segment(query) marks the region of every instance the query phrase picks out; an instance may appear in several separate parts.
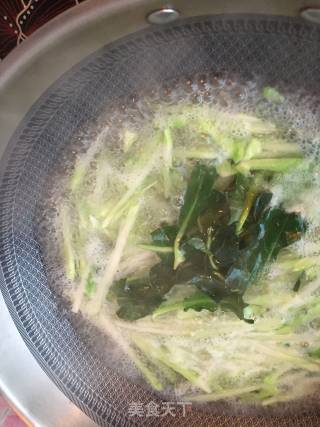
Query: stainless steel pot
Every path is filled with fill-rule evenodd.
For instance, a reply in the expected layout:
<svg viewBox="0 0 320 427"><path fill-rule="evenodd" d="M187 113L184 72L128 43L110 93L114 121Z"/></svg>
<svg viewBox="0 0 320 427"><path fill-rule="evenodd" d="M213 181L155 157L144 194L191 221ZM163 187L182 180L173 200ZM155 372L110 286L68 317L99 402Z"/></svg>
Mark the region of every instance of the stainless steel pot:
<svg viewBox="0 0 320 427"><path fill-rule="evenodd" d="M177 18L177 23L181 19L198 16L227 14L259 15L272 15L292 17L298 17L301 11L311 5L305 0L235 0L225 1L199 0L195 1L175 0L168 5L160 1L148 0L89 0L59 16L34 34L7 57L0 65L0 151L1 163L0 176L4 173L10 153L5 151L18 126L32 106L49 87L68 70L86 57L109 43L152 26L151 22L160 22L157 27L153 23L155 29L162 29L163 22L167 19L160 10L165 6L179 12L170 18ZM18 333L0 295L0 324L6 326L1 328L0 337L0 353L6 357L0 357L0 386L21 412L37 425L46 426L71 425L91 425L92 421L73 405L43 372L36 363ZM106 425L110 422L116 425L124 425L123 421L109 418L104 420L97 414L95 420ZM20 333L28 343L27 335L20 324ZM81 408L92 416L92 410L80 404ZM314 0L311 7L320 6L320 0Z"/></svg>

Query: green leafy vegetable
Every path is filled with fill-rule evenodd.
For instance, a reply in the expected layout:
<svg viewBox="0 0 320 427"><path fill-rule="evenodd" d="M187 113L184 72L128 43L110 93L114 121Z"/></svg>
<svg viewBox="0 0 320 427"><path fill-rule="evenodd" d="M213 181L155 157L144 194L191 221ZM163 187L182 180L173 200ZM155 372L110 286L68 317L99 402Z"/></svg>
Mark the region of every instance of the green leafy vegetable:
<svg viewBox="0 0 320 427"><path fill-rule="evenodd" d="M212 188L216 178L216 171L198 163L194 168L191 175L177 224L163 224L151 233L151 244L139 245L143 249L157 253L162 261L150 269L149 276L132 280L128 279L120 281L114 289L119 307L118 316L127 319L137 319L153 312L157 308L169 307L168 303L163 301L167 292L176 284L181 283L193 284L200 291L208 296L211 303L218 304L220 308L233 311L239 318L244 319L243 310L247 307L241 296L249 285L257 281L267 265L276 258L280 250L297 240L306 230L305 223L298 214L285 212L282 208L268 208L272 195L269 193L252 190L252 178L237 175L225 192L220 192ZM177 309L192 307L193 300L187 299L171 305ZM238 204L240 212L233 216L234 221L230 223L231 206L235 209Z"/></svg>
<svg viewBox="0 0 320 427"><path fill-rule="evenodd" d="M189 184L184 199L184 203L181 209L179 219L179 229L174 242L174 270L184 261L184 256L180 249L180 243L186 232L191 226L193 226L199 216L208 206L210 198L210 193L217 175L215 169L210 169L203 165L199 164L193 169L190 179Z"/></svg>
<svg viewBox="0 0 320 427"><path fill-rule="evenodd" d="M110 290L110 297L115 296L119 307L117 314L119 317L127 320L134 320L145 316L148 314L162 302L162 296L153 285L148 277L147 278L137 279L123 279L113 284ZM163 291L163 296L168 290L166 287Z"/></svg>
<svg viewBox="0 0 320 427"><path fill-rule="evenodd" d="M231 223L238 222L244 206L246 195L252 185L252 177L243 175L239 173L236 173L234 181L234 190L228 193L228 200L230 208L230 218L229 222Z"/></svg>
<svg viewBox="0 0 320 427"><path fill-rule="evenodd" d="M210 249L218 266L222 268L227 268L233 264L240 256L239 241L235 224L230 224L232 225L221 226L217 229L213 236L212 243Z"/></svg>
<svg viewBox="0 0 320 427"><path fill-rule="evenodd" d="M253 208L253 219L254 221L258 221L263 213L264 213L266 209L271 201L272 198L272 194L268 192L263 192L258 195L257 195Z"/></svg>
<svg viewBox="0 0 320 427"><path fill-rule="evenodd" d="M243 252L235 264L228 272L226 280L229 285L235 286L242 288L253 282L258 278L266 264L275 259L281 249L287 246L299 238L306 230L306 225L300 216L294 213L288 213L279 208L269 208L262 216L258 223L252 226L250 232L250 236L244 235L243 240L244 247Z"/></svg>
<svg viewBox="0 0 320 427"><path fill-rule="evenodd" d="M198 311L205 309L211 311L215 311L218 306L216 302L205 293L199 291L194 293L191 297L185 298L181 301L175 302L170 302L164 301L153 313L153 319L161 315L171 312L179 310L185 310L192 309Z"/></svg>
<svg viewBox="0 0 320 427"><path fill-rule="evenodd" d="M175 238L177 234L177 227L173 225L163 224L161 227L153 231L151 235L152 242L155 247L159 247L158 254L161 259L166 262L172 265L174 257L173 254L173 247ZM171 249L165 252L160 251L164 248Z"/></svg>

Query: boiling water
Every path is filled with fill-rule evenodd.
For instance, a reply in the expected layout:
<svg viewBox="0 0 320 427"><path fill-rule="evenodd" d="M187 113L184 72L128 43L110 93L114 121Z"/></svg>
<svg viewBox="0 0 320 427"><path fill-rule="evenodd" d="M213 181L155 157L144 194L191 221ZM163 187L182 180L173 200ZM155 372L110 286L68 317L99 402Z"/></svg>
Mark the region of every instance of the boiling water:
<svg viewBox="0 0 320 427"><path fill-rule="evenodd" d="M234 77L213 76L208 74L170 84L166 87L159 87L151 93L138 96L132 96L102 113L92 128L81 130L66 152L56 173L52 178L52 184L48 199L45 201L41 225L44 254L49 278L56 294L69 317L90 347L106 364L134 381L145 384L132 363L109 337L105 325L96 318L90 317L86 304L82 305L81 314L70 314L70 303L74 289L71 283L65 278L63 262L61 258L61 234L59 218L59 207L63 204L68 204L68 188L70 177L76 160L83 159L93 171L99 169L99 156L103 150L113 158L112 167L121 174L124 167L124 154L120 136L123 129L128 129L133 132L143 130L146 143L154 138L154 128L149 124L156 121L159 127L165 127L167 116L162 114L169 106L186 105L207 105L216 107L220 111L235 113L246 113L272 121L280 127L286 140L299 143L307 156L318 157L320 144L320 108L316 101L310 94L284 87L281 92L285 100L280 103L271 103L262 97L262 88L258 81L241 81ZM179 208L181 204L184 188L182 184L181 194L172 200L169 206L167 203L157 204L157 211L146 203L145 218L139 230L143 239L163 221L172 222L177 218ZM94 259L97 264L103 266L108 260L108 250L94 240L89 247L89 258ZM186 149L185 136L182 131L180 140L175 140L175 145ZM128 185L135 176L127 174L123 186ZM102 183L89 181L85 185L89 187L94 185L98 186ZM110 191L118 191L111 183Z"/></svg>

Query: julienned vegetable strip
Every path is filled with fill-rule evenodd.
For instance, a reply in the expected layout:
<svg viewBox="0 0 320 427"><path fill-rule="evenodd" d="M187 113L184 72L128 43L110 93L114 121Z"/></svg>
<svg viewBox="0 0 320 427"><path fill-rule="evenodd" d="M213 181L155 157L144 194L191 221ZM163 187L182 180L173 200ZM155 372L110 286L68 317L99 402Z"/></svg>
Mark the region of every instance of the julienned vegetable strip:
<svg viewBox="0 0 320 427"><path fill-rule="evenodd" d="M135 132L128 129L124 129L122 137L123 141L123 150L126 154L129 151L134 143L137 142L138 138L139 138L139 134Z"/></svg>
<svg viewBox="0 0 320 427"><path fill-rule="evenodd" d="M173 253L173 247L164 247L153 245L145 245L141 244L137 246L141 249L158 253Z"/></svg>
<svg viewBox="0 0 320 427"><path fill-rule="evenodd" d="M95 314L99 312L104 302L106 296L114 280L115 275L117 271L124 249L131 231L134 226L139 209L139 204L129 209L127 216L124 222L121 226L114 248L112 252L106 269L100 281L97 286L97 291L91 303L92 311Z"/></svg>
<svg viewBox="0 0 320 427"><path fill-rule="evenodd" d="M163 154L164 167L163 168L164 190L164 192L165 198L169 198L171 189L170 175L170 171L172 167L172 155L173 145L172 136L170 128L166 128L164 131Z"/></svg>
<svg viewBox="0 0 320 427"><path fill-rule="evenodd" d="M171 383L175 383L176 379L177 381L177 376L175 372L171 369L161 362L156 358L150 354L149 348L148 346L143 339L137 335L131 335L131 338L133 342L144 354L157 368L166 379Z"/></svg>
<svg viewBox="0 0 320 427"><path fill-rule="evenodd" d="M91 142L89 149L87 151L86 155L77 161L70 183L70 188L72 192L76 191L81 187L90 167L90 165L96 155L101 149L109 130L108 128L104 128L99 134L95 140Z"/></svg>
<svg viewBox="0 0 320 427"><path fill-rule="evenodd" d="M261 389L261 385L255 385L251 386L247 386L240 388L233 388L229 390L226 390L218 392L212 393L193 395L188 395L183 398L183 400L201 403L210 402L219 400L233 398L231 397L243 396L249 393L251 393Z"/></svg>
<svg viewBox="0 0 320 427"><path fill-rule="evenodd" d="M124 214L128 209L131 206L135 204L137 200L143 196L143 194L153 187L157 183L153 182L151 183L143 186L143 185L129 196L127 200L123 203L121 207L119 205L117 209L112 210L112 211L107 219L107 221L105 220L102 225L103 228L107 229L107 225L113 224L117 222Z"/></svg>
<svg viewBox="0 0 320 427"><path fill-rule="evenodd" d="M71 220L70 222L71 215L68 206L63 206L60 212L62 233L63 243L63 252L65 261L65 265L66 275L69 280L75 280L76 274L76 256L73 242L72 229Z"/></svg>
<svg viewBox="0 0 320 427"><path fill-rule="evenodd" d="M157 149L152 157L149 161L139 173L137 178L131 185L126 192L110 211L107 215L102 224L103 228L107 228L109 224L113 219L113 218L123 207L130 199L135 193L137 190L143 183L146 178L150 173L153 168L156 161L159 155L158 150Z"/></svg>
<svg viewBox="0 0 320 427"><path fill-rule="evenodd" d="M262 149L260 154L256 154L254 158L298 158L302 159L303 155L301 147L296 144L286 142L280 139L268 141L264 144L262 144Z"/></svg>
<svg viewBox="0 0 320 427"><path fill-rule="evenodd" d="M158 391L163 390L164 386L161 380L139 357L132 347L132 345L124 338L115 325L112 318L108 315L105 315L102 321L109 335L114 341L114 343L120 347L125 354L127 354L144 376L149 383Z"/></svg>
<svg viewBox="0 0 320 427"><path fill-rule="evenodd" d="M164 385L160 378L154 373L154 367L149 368L146 365L131 349L128 351L128 355L150 384L154 389L160 391L164 389Z"/></svg>
<svg viewBox="0 0 320 427"><path fill-rule="evenodd" d="M76 290L74 299L72 307L72 311L75 313L79 312L84 295L87 282L89 277L90 271L90 266L88 265L87 264L82 273L80 284L78 286Z"/></svg>
<svg viewBox="0 0 320 427"><path fill-rule="evenodd" d="M284 172L297 166L301 163L301 158L269 158L267 159L253 159L245 161L241 161L237 166L237 170L242 173L250 171L255 171L264 170L274 172Z"/></svg>
<svg viewBox="0 0 320 427"><path fill-rule="evenodd" d="M319 372L320 367L320 363L314 363L305 359L298 355L292 354L292 352L283 350L278 348L276 349L271 349L273 348L267 345L261 344L260 345L260 346L263 351L266 355L269 355L274 358L277 359L277 358L286 360L292 363L294 367L295 366L300 367L306 369L311 372Z"/></svg>
<svg viewBox="0 0 320 427"><path fill-rule="evenodd" d="M132 338L134 342L138 345L143 346L144 349L149 348L148 352L151 356L153 358L157 360L181 375L193 384L197 386L201 389L206 392L210 391L207 384L206 384L201 380L196 372L190 369L188 369L178 363L174 362L169 356L167 350L161 347L157 348L153 347L152 343L145 342L142 336L138 338L134 336Z"/></svg>

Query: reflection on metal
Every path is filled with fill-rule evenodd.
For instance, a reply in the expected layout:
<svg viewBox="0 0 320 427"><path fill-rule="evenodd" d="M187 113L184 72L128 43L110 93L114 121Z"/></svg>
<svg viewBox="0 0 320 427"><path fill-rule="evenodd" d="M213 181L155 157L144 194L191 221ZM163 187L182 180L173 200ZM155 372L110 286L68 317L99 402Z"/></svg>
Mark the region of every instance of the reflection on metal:
<svg viewBox="0 0 320 427"><path fill-rule="evenodd" d="M300 13L300 16L304 19L311 22L315 23L320 24L320 8L305 8L307 9L303 9Z"/></svg>
<svg viewBox="0 0 320 427"><path fill-rule="evenodd" d="M15 325L8 311L2 296L0 292L0 323L1 327L0 342L0 389L16 410L24 418L28 425L36 427L97 427L97 425L72 403L63 394L42 370L27 348ZM1 413L0 415L0 426L1 424Z"/></svg>
<svg viewBox="0 0 320 427"><path fill-rule="evenodd" d="M168 8L164 8L157 10L156 10L147 15L147 21L152 24L161 25L167 24L173 22L178 19L180 15L179 11L173 8L167 7Z"/></svg>

